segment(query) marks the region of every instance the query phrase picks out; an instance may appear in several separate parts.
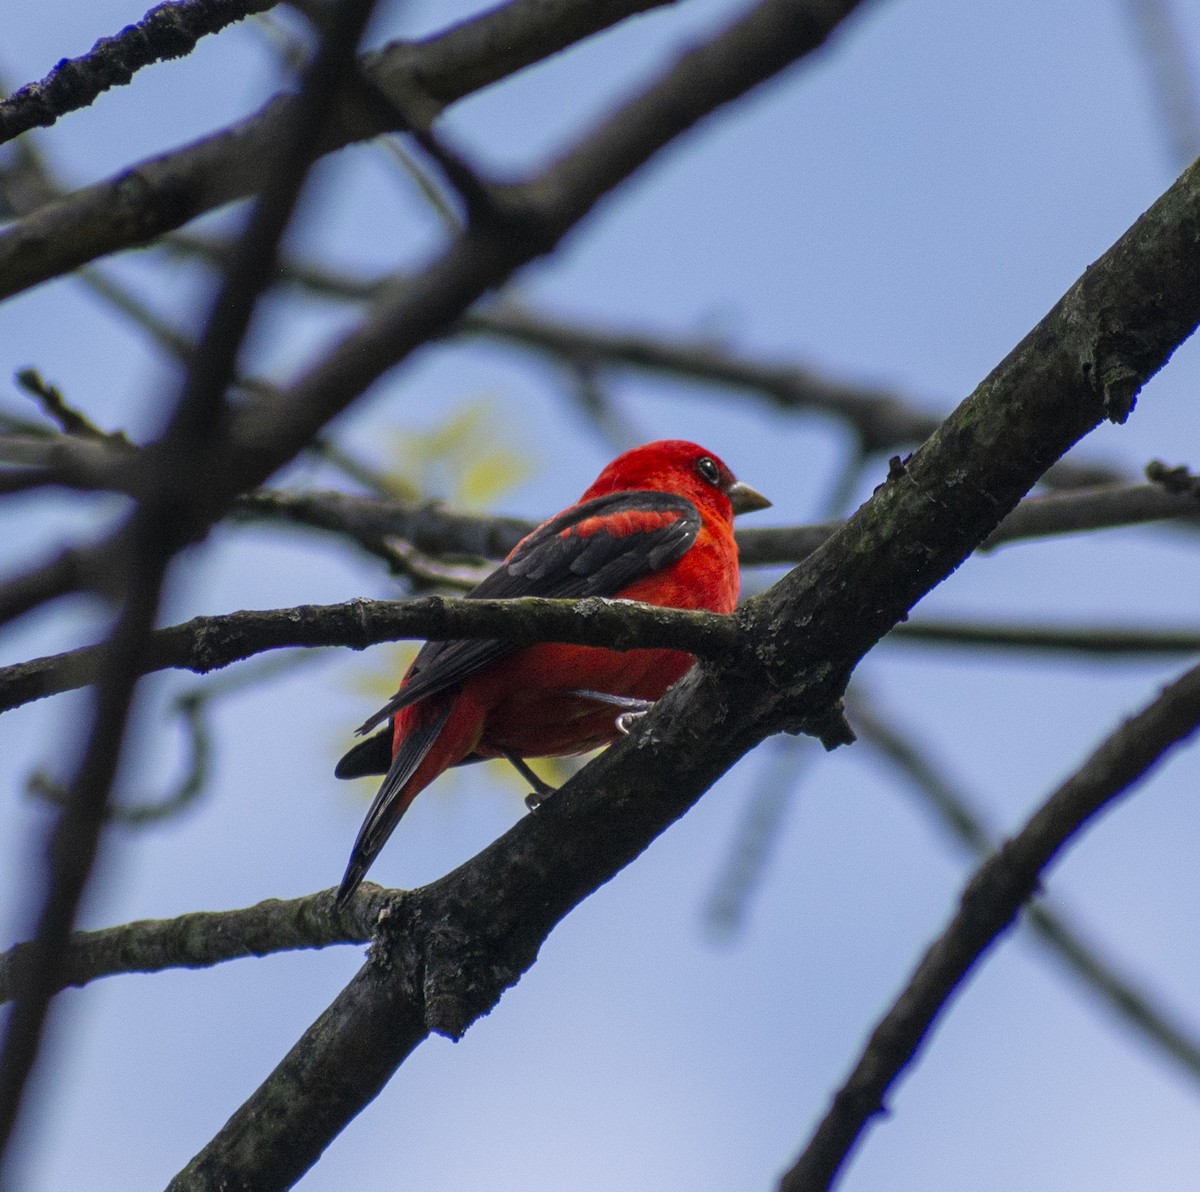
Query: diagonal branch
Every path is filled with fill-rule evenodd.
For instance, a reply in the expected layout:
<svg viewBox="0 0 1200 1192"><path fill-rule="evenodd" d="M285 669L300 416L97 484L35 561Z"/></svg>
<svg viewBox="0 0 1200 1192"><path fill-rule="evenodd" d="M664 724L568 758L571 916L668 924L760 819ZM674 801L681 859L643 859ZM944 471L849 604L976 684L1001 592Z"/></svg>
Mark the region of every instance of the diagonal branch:
<svg viewBox="0 0 1200 1192"><path fill-rule="evenodd" d="M781 1180L780 1192L822 1192L830 1187L871 1118L883 1111L886 1095L903 1070L911 1063L949 999L997 937L1014 922L1023 904L1035 893L1042 875L1064 846L1102 810L1144 778L1174 746L1188 739L1200 726L1200 666L1167 687L1154 702L1111 734L1067 781L1055 791L1021 831L986 862L966 886L957 914L917 967L901 995L874 1030L860 1058L800 1158Z"/></svg>
<svg viewBox="0 0 1200 1192"><path fill-rule="evenodd" d="M123 28L117 36L101 38L85 56L61 60L43 80L26 85L0 102L0 145L35 127L52 125L62 115L86 106L110 87L128 84L136 71L155 62L181 57L191 52L200 39L250 15L272 8L279 0L171 0L152 9L138 23Z"/></svg>
<svg viewBox="0 0 1200 1192"><path fill-rule="evenodd" d="M1027 908L1024 920L1032 932L1076 979L1119 1019L1184 1068L1193 1079L1200 1078L1200 1040L1178 1016L1157 1000L1073 925L1067 913L1048 896L1040 897ZM962 792L953 785L928 754L880 714L856 687L847 702L859 738L891 763L936 816L941 825L980 862L995 850L994 838L981 817Z"/></svg>

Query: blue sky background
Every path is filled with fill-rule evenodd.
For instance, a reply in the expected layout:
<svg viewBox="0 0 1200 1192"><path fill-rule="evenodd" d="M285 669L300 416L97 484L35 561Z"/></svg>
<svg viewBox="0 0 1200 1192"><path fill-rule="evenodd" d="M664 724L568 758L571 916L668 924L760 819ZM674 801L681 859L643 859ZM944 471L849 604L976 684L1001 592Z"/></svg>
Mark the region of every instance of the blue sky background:
<svg viewBox="0 0 1200 1192"><path fill-rule="evenodd" d="M678 336L711 335L741 351L896 387L933 411L962 399L1176 175L1123 2L878 2L819 56L673 147L599 208L554 258L522 273L513 292L556 315ZM770 1188L806 1138L870 1028L951 911L969 867L863 745L806 759L759 893L737 938L714 944L703 913L757 785L771 778L779 745L771 742L738 765L689 816L557 929L531 973L459 1044L427 1042L301 1184L308 1191L387 1188L533 1190ZM1020 933L1003 943L961 994L847 1171L842 1189L1185 1189L1200 1166L1200 1089L1109 1018ZM35 1191L161 1187L211 1136L361 964L361 949L345 948L95 984L61 996L16 1187ZM331 766L371 706L362 684L386 662L340 651L217 705L218 754L210 791L195 809L159 828L111 831L85 916L89 927L306 894L337 882L370 792L334 782ZM895 646L880 647L860 671L868 690L942 760L1002 831L1015 828L1094 743L1185 663L1090 664ZM1200 1024L1200 821L1195 753L1185 753L1074 846L1048 885L1100 945L1189 1020ZM430 348L378 384L335 428L347 446L385 467L390 434L433 428L472 400L492 403L495 438L529 453L530 477L500 501L503 511L541 518L573 500L612 453L563 394L562 374L521 350L483 341ZM928 614L1194 626L1199 565L1192 536L1146 528L1007 549L969 562L920 606ZM537 165L739 4L696 0L638 19L453 108L445 127L478 161L501 173ZM248 113L281 83L264 31L251 23L206 40L189 59L151 68L36 139L71 184L97 179ZM173 393L174 367L76 281L58 281L0 306L0 404L27 410L9 377L31 363L101 424L146 437L160 425ZM757 524L802 522L821 515L848 444L828 419L776 414L752 397L625 373L608 390L640 438L691 437L714 449L776 504ZM163 619L391 593L382 569L333 543L266 528L222 527L176 569ZM295 246L330 264L372 273L423 261L441 235L436 220L382 147L360 146L322 163ZM22 938L48 813L23 793L31 769L68 765L87 704L70 694L0 716L0 920L6 941ZM517 788L494 766L444 779L416 802L371 877L416 886L469 858L522 814ZM1150 458L1198 465L1200 347L1189 343L1146 389L1129 424L1095 433L1078 452L1138 472ZM126 0L43 0L8 15L0 72L15 87L143 15ZM115 513L120 505L58 495L11 498L1 511L0 568L6 575ZM169 674L147 681L122 792L133 798L166 790L181 768L180 737L166 706L196 678ZM328 344L353 313L311 303L273 309L255 338L254 367L286 378ZM192 267L129 254L104 264L183 330L196 328L207 287ZM97 610L77 601L25 618L0 638L0 664L92 640ZM371 41L437 30L473 6L413 2L383 5ZM1174 0L1185 51L1200 72L1200 8ZM305 464L282 479L297 486L331 484L329 472Z"/></svg>

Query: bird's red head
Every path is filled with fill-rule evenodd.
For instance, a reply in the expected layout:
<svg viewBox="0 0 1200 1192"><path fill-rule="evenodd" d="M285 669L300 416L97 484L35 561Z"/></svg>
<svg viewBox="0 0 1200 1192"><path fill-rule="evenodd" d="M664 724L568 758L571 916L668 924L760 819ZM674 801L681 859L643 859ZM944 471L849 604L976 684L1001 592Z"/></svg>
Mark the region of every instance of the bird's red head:
<svg viewBox="0 0 1200 1192"><path fill-rule="evenodd" d="M617 491L648 490L670 492L687 497L700 507L712 510L730 522L734 514L768 507L770 502L750 486L738 481L719 457L697 444L684 440L659 440L635 448L620 455L607 465L581 499L585 500Z"/></svg>

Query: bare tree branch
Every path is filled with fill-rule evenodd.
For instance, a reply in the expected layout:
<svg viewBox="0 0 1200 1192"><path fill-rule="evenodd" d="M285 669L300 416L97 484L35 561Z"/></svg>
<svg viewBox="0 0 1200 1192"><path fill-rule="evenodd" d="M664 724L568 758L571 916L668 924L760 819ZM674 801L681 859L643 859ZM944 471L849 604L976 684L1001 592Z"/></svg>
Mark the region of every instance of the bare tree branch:
<svg viewBox="0 0 1200 1192"><path fill-rule="evenodd" d="M581 601L528 598L512 600L463 600L434 595L400 601L356 600L333 606L312 605L200 617L150 633L139 665L143 674L162 669L184 669L203 674L268 651L292 648L346 647L358 650L397 640L497 639L517 645L554 641L624 650L649 647L675 648L712 660L726 659L743 647L735 621L719 614L589 598ZM922 620L895 627L888 641L1087 654L1104 657L1171 655L1200 651L1200 630L1169 630L1025 626ZM103 646L88 646L0 668L0 712L94 682L101 669Z"/></svg>
<svg viewBox="0 0 1200 1192"><path fill-rule="evenodd" d="M823 1192L828 1189L870 1120L884 1109L885 1097L902 1071L910 1064L953 993L999 935L1014 922L1023 904L1034 894L1044 871L1068 842L1102 810L1147 775L1175 745L1189 738L1200 724L1200 668L1195 668L1164 690L1156 700L1110 735L1069 779L1053 793L1022 830L981 867L965 888L957 915L926 954L895 1003L876 1026L860 1058L801 1156L780 1182L781 1192Z"/></svg>
<svg viewBox="0 0 1200 1192"><path fill-rule="evenodd" d="M940 418L895 390L827 376L796 362L767 362L741 356L728 347L705 340L675 340L638 331L598 328L554 318L508 299L467 310L450 334L484 336L532 348L574 367L640 369L755 394L786 411L817 411L849 422L865 452L888 452L920 443L937 425ZM359 303L375 300L389 283L388 278L357 278L293 259L281 268L281 281L320 296ZM1061 460L1042 478L1050 487L1073 488L1111 484L1121 478L1110 466L1080 461ZM210 239L180 234L163 243L170 250L219 262L225 255L222 245Z"/></svg>
<svg viewBox="0 0 1200 1192"><path fill-rule="evenodd" d="M726 615L591 598L579 601L532 598L509 600L465 600L434 595L401 602L355 600L338 605L241 612L193 620L149 634L139 662L139 674L171 667L206 673L271 649L340 646L356 649L401 639L499 639L519 645L551 640L623 650L647 646L666 646L713 658L727 657L738 648L739 630L735 620ZM0 711L49 695L93 682L103 666L104 647L92 646L0 669Z"/></svg>
<svg viewBox="0 0 1200 1192"><path fill-rule="evenodd" d="M424 554L440 557L468 556L498 560L504 558L520 539L533 530L537 523L526 519L458 512L435 502L416 502L327 491L295 492L260 488L239 497L232 516L238 521L279 520L347 536L369 550L387 558L383 545L387 538L402 538Z"/></svg>
<svg viewBox="0 0 1200 1192"><path fill-rule="evenodd" d="M128 84L137 70L149 64L189 54L201 37L274 6L279 0L172 0L154 7L135 25L126 26L117 36L101 38L85 56L61 60L43 80L28 84L0 103L0 145L33 127L52 125L62 115L86 106L107 89Z"/></svg>
<svg viewBox="0 0 1200 1192"><path fill-rule="evenodd" d="M125 544L119 534L110 536L103 544L63 549L31 570L0 585L0 626L36 608L61 597L80 592L114 595L120 586L113 564L113 560L120 558Z"/></svg>
<svg viewBox="0 0 1200 1192"><path fill-rule="evenodd" d="M112 252L141 245L207 211L258 191L265 183L273 149L295 121L296 96L280 96L247 119L208 138L143 163L104 182L84 188L25 217L0 236L0 298L7 297ZM431 112L634 14L662 5L668 0L513 0L419 43L396 43L362 60L365 81L330 114L333 122L324 135L323 152L408 126L403 114L418 102Z"/></svg>
<svg viewBox="0 0 1200 1192"><path fill-rule="evenodd" d="M522 519L453 512L436 503L415 503L334 492L286 492L262 489L239 498L235 516L241 520L280 519L348 536L367 549L387 558L381 544L389 537L403 538L428 555L465 555L502 559L536 523ZM1157 484L1115 485L1024 499L988 539L983 550L1022 540L1170 520L1184 526L1200 526L1200 506L1193 495L1171 492ZM844 523L833 521L804 526L739 529L737 536L743 566L775 566L795 564L814 552ZM0 438L0 459L4 453L4 441Z"/></svg>
<svg viewBox="0 0 1200 1192"><path fill-rule="evenodd" d="M167 920L142 920L111 928L72 934L58 977L58 988L82 986L102 977L133 973L149 973L175 968L204 968L239 958L266 955L289 950L322 948L337 944L363 944L370 939L379 916L395 895L367 882L364 896L342 912L330 915L328 891L288 901L272 899L242 910L192 913ZM20 944L0 955L0 1003L11 1000L27 978L27 969L36 961L29 944Z"/></svg>
<svg viewBox="0 0 1200 1192"><path fill-rule="evenodd" d="M64 434L99 442L117 449L130 447L129 439L122 433L104 432L82 413L68 404L60 390L48 382L34 369L26 368L15 374L18 385L35 399L49 418L58 424Z"/></svg>
<svg viewBox="0 0 1200 1192"><path fill-rule="evenodd" d="M1097 657L1139 657L1200 652L1200 630L1131 629L1126 626L1081 626L1009 625L962 621L922 619L897 626L889 637L892 642L951 645L960 647L1079 654Z"/></svg>
<svg viewBox="0 0 1200 1192"><path fill-rule="evenodd" d="M187 765L175 788L169 794L136 802L123 801L106 807L105 821L130 826L139 826L159 822L175 816L195 802L203 792L210 776L212 757L212 736L207 717L207 692L193 691L181 695L174 700L172 706L183 722L188 742ZM32 796L59 807L67 805L70 792L46 771L39 769L30 776L25 790Z"/></svg>
<svg viewBox="0 0 1200 1192"><path fill-rule="evenodd" d="M1178 1015L1159 1003L1112 959L1104 957L1096 943L1090 942L1053 898L1041 897L1026 909L1025 920L1034 934L1066 968L1111 1013L1196 1078L1200 1078L1200 1041ZM918 796L933 810L939 823L977 859L982 861L995 849L994 837L981 816L924 749L887 719L855 687L847 703L858 737L898 770Z"/></svg>
<svg viewBox="0 0 1200 1192"><path fill-rule="evenodd" d="M766 770L758 779L749 795L749 805L739 822L704 912L707 928L714 939L727 943L737 935L748 915L752 899L764 879L770 857L779 838L786 812L798 785L817 752L814 741L783 737L768 743L771 751Z"/></svg>

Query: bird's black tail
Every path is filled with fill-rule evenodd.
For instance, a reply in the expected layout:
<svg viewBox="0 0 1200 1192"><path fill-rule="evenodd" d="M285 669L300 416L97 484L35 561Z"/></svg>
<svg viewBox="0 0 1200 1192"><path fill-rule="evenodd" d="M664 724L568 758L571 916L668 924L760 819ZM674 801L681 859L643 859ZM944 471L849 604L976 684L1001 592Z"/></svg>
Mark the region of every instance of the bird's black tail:
<svg viewBox="0 0 1200 1192"><path fill-rule="evenodd" d="M439 736L454 706L453 699L446 699L440 706L428 707L434 700L424 701L420 708L428 708L427 716L400 743L382 784L360 830L335 900L335 909L341 910L353 895L366 873L420 788L409 789L411 779Z"/></svg>

